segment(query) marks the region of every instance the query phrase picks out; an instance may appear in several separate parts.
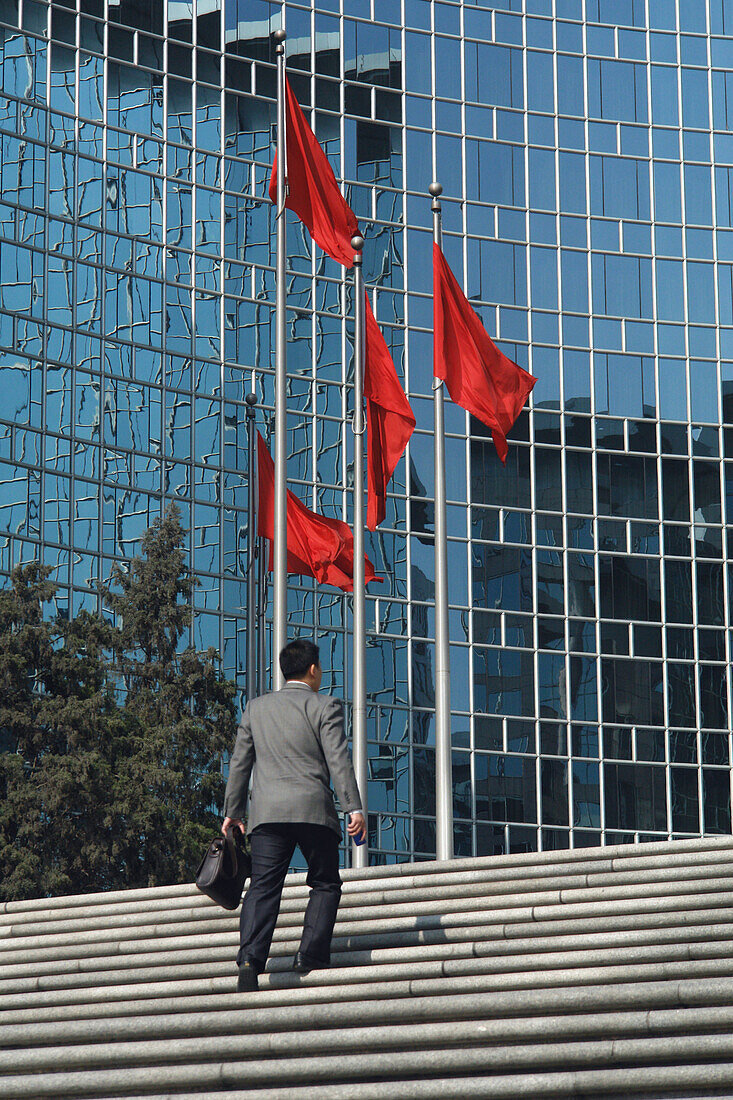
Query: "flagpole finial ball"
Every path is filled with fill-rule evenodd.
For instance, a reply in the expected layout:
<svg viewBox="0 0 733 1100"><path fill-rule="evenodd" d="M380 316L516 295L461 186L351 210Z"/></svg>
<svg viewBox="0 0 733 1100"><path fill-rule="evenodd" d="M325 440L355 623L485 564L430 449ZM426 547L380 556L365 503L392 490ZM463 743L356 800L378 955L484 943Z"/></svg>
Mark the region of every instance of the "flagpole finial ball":
<svg viewBox="0 0 733 1100"><path fill-rule="evenodd" d="M247 405L251 408L257 404L257 397L255 393L249 392L245 397L245 401Z"/></svg>
<svg viewBox="0 0 733 1100"><path fill-rule="evenodd" d="M287 32L282 28L278 28L280 29L275 30L273 34L274 41L278 44L283 43L287 37Z"/></svg>
<svg viewBox="0 0 733 1100"><path fill-rule="evenodd" d="M442 186L439 182L435 181L429 185L429 193L432 197L437 198L442 194L443 190Z"/></svg>
<svg viewBox="0 0 733 1100"><path fill-rule="evenodd" d="M351 246L354 251L362 251L364 244L364 238L359 234L355 234L351 239Z"/></svg>

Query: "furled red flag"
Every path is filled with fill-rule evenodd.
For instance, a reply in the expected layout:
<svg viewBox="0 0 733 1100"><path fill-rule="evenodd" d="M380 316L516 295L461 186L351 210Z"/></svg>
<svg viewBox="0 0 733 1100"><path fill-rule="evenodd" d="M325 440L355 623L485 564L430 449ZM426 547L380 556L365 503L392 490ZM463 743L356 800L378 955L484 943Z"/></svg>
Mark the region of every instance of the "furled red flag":
<svg viewBox="0 0 733 1100"><path fill-rule="evenodd" d="M504 464L508 450L506 436L518 417L535 383L536 379L500 352L486 332L480 320L463 293L438 245L434 243L434 375L445 382L452 399L490 428L498 456Z"/></svg>
<svg viewBox="0 0 733 1100"><path fill-rule="evenodd" d="M289 489L287 495L287 572L315 577L320 583L333 585L350 592L353 588L354 543L353 534L347 524L337 519L328 519L307 508ZM273 569L274 516L274 463L263 438L258 431L258 534L270 540L269 569ZM376 576L372 562L365 555L365 583L384 579Z"/></svg>
<svg viewBox="0 0 733 1100"><path fill-rule="evenodd" d="M353 265L354 250L351 246L351 238L358 233L358 223L355 215L341 194L332 169L325 154L312 131L286 77L285 132L286 154L286 180L287 190L285 206L297 214L319 246L335 260L348 268ZM277 155L274 160L269 188L271 201L277 202Z"/></svg>
<svg viewBox="0 0 733 1100"><path fill-rule="evenodd" d="M366 293L365 324L364 391L368 431L367 466L368 498L367 525L370 530L375 530L385 517L387 485L415 427L416 419L399 382L394 364L371 308L369 298Z"/></svg>

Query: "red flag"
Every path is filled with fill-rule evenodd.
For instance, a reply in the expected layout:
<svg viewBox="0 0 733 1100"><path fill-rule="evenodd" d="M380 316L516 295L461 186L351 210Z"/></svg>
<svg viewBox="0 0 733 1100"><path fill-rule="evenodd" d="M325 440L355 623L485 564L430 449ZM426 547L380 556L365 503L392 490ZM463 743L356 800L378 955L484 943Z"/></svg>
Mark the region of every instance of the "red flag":
<svg viewBox="0 0 733 1100"><path fill-rule="evenodd" d="M314 577L321 583L334 585L348 591L353 590L354 542L352 532L346 523L336 519L328 519L307 508L289 489L287 495L287 572ZM269 569L273 569L274 516L274 463L263 438L258 431L258 534L270 540ZM365 555L365 582L384 579L376 576L372 562Z"/></svg>
<svg viewBox="0 0 733 1100"><path fill-rule="evenodd" d="M415 427L416 419L399 382L393 361L372 311L368 295L366 295L365 324L364 394L366 401L368 436L367 471L368 491L367 525L370 530L375 530L385 517L387 485Z"/></svg>
<svg viewBox="0 0 733 1100"><path fill-rule="evenodd" d="M286 94L286 174L287 190L285 206L297 214L319 246L335 260L348 268L353 265L354 251L351 246L351 238L359 232L357 218L340 192L332 169L326 156L311 129L286 78L285 82ZM271 201L277 202L277 155L274 160L269 188Z"/></svg>
<svg viewBox="0 0 733 1100"><path fill-rule="evenodd" d="M446 382L451 398L491 429L495 447L501 461L505 462L508 449L506 435L517 419L537 380L499 351L486 332L479 317L468 302L438 246L434 243L434 376Z"/></svg>

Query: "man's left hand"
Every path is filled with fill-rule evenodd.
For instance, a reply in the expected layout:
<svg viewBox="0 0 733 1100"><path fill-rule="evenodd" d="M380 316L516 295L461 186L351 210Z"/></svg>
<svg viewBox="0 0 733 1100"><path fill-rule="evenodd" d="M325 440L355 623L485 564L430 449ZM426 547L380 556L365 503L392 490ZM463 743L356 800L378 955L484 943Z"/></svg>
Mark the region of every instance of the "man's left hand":
<svg viewBox="0 0 733 1100"><path fill-rule="evenodd" d="M226 817L221 828L221 832L225 835L230 828L236 828L238 827L244 836L246 829L245 823L240 819L233 819L229 817Z"/></svg>
<svg viewBox="0 0 733 1100"><path fill-rule="evenodd" d="M350 821L347 827L347 832L350 838L360 837L362 840L366 840L367 831L367 827L364 815L360 812L352 812L350 815Z"/></svg>

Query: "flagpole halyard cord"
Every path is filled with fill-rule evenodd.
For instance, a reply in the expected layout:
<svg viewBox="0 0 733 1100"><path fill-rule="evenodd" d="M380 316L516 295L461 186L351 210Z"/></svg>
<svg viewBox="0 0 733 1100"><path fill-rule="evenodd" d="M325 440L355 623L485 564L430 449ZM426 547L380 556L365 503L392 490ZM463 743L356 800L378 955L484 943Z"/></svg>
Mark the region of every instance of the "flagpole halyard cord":
<svg viewBox="0 0 733 1100"><path fill-rule="evenodd" d="M433 379L434 412L434 489L435 607L435 704L436 738L436 854L438 860L453 859L452 751L451 740L450 673L448 617L447 533L446 508L444 401L444 389L441 380ZM442 229L440 196L444 188L434 181L429 187L432 203L434 243L442 249Z"/></svg>
<svg viewBox="0 0 733 1100"><path fill-rule="evenodd" d="M363 404L364 366L364 292L362 253L364 240L359 234L351 238L354 258L355 337L354 344L354 408L352 424L354 435L354 517L353 616L352 751L355 775L362 801L362 811L367 821L367 768L366 701L366 637L364 531L364 436L365 428ZM368 867L368 838L362 846L352 843L352 867Z"/></svg>
<svg viewBox="0 0 733 1100"><path fill-rule="evenodd" d="M276 328L275 439L274 548L273 638L272 657L272 688L276 689L282 686L283 680L279 665L279 654L287 641L287 498L286 493L287 471L286 357L286 220L284 207L286 196L287 152L285 146L286 122L285 89L285 30L277 29L273 36L276 43L277 68L277 210L279 215L276 220Z"/></svg>

